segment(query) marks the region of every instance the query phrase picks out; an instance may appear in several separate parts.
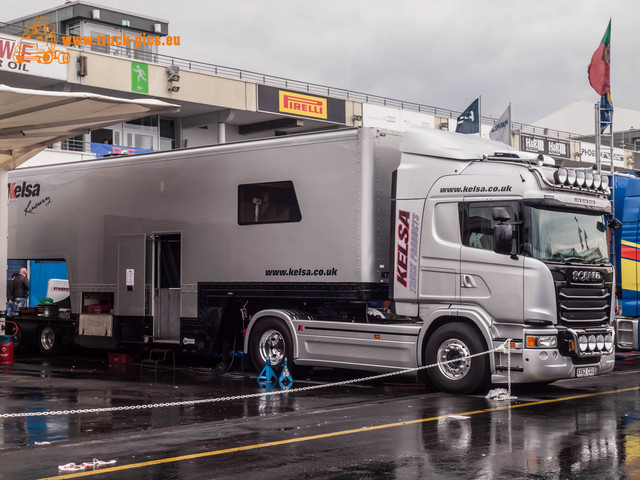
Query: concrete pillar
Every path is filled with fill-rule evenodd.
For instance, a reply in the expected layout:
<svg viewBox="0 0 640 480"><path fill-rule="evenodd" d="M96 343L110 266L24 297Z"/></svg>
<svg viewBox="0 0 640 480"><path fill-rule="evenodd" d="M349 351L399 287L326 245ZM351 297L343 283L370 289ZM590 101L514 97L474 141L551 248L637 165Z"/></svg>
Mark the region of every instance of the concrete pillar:
<svg viewBox="0 0 640 480"><path fill-rule="evenodd" d="M90 144L91 140L91 136L89 132L88 134L84 134L82 135L83 149L84 152L91 152L91 148Z"/></svg>
<svg viewBox="0 0 640 480"><path fill-rule="evenodd" d="M235 119L236 111L234 110L226 110L218 112L218 143L222 144L226 143L226 124L234 120Z"/></svg>

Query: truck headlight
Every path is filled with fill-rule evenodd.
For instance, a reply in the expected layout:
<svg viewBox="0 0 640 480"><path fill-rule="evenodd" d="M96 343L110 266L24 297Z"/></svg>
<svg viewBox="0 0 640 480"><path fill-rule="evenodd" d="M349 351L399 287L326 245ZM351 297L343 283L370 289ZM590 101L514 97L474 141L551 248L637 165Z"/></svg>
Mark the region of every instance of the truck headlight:
<svg viewBox="0 0 640 480"><path fill-rule="evenodd" d="M586 171L585 174L585 187L589 188L593 188L594 184L594 174L590 171Z"/></svg>
<svg viewBox="0 0 640 480"><path fill-rule="evenodd" d="M611 334L607 334L604 339L604 345L606 350L609 351L612 349L613 343L613 337Z"/></svg>
<svg viewBox="0 0 640 480"><path fill-rule="evenodd" d="M600 189L602 182L602 178L600 174L595 173L594 175L593 173L593 187L597 189Z"/></svg>
<svg viewBox="0 0 640 480"><path fill-rule="evenodd" d="M528 348L557 348L557 336L553 335L528 335L526 338L526 344Z"/></svg>
<svg viewBox="0 0 640 480"><path fill-rule="evenodd" d="M585 352L588 348L588 341L586 336L584 335L580 335L578 338L578 342L579 348L581 352Z"/></svg>
<svg viewBox="0 0 640 480"><path fill-rule="evenodd" d="M562 185L566 183L567 181L567 169L560 167L562 168L557 168L559 169L554 172L554 179L557 184L561 184Z"/></svg>

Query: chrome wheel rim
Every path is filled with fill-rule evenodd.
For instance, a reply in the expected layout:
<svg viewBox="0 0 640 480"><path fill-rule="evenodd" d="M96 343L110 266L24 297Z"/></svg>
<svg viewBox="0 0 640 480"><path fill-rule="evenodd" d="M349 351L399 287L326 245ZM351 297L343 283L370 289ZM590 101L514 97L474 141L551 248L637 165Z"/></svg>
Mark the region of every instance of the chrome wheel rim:
<svg viewBox="0 0 640 480"><path fill-rule="evenodd" d="M49 327L47 327L42 330L40 338L41 344L44 349L48 351L52 349L55 343L55 332Z"/></svg>
<svg viewBox="0 0 640 480"><path fill-rule="evenodd" d="M453 380L458 380L467 375L471 367L471 359L467 357L471 355L469 348L462 342L458 339L449 339L441 344L437 353L437 358L439 371L447 378Z"/></svg>
<svg viewBox="0 0 640 480"><path fill-rule="evenodd" d="M266 364L266 360L270 360L272 365L277 365L283 361L285 354L285 342L281 333L273 329L271 329L264 332L261 337L259 343L259 351L262 359Z"/></svg>

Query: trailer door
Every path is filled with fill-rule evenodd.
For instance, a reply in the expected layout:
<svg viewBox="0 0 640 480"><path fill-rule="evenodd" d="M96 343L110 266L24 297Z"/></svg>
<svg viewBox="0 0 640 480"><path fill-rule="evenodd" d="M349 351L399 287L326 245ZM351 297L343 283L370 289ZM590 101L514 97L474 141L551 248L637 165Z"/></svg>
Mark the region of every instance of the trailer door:
<svg viewBox="0 0 640 480"><path fill-rule="evenodd" d="M155 265L153 283L153 310L154 342L168 342L172 343L179 342L180 330L181 258L181 234L154 234L154 261Z"/></svg>
<svg viewBox="0 0 640 480"><path fill-rule="evenodd" d="M116 310L117 314L123 316L137 316L141 317L145 315L145 278L146 236L143 234L131 234L118 236L118 264Z"/></svg>

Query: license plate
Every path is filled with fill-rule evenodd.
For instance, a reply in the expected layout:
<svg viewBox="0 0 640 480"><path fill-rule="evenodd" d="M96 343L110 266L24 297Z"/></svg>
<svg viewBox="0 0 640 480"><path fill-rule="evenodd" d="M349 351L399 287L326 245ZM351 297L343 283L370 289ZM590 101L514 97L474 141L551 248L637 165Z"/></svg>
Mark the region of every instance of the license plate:
<svg viewBox="0 0 640 480"><path fill-rule="evenodd" d="M576 368L576 377L580 378L581 377L588 377L597 375L597 367L580 367Z"/></svg>

